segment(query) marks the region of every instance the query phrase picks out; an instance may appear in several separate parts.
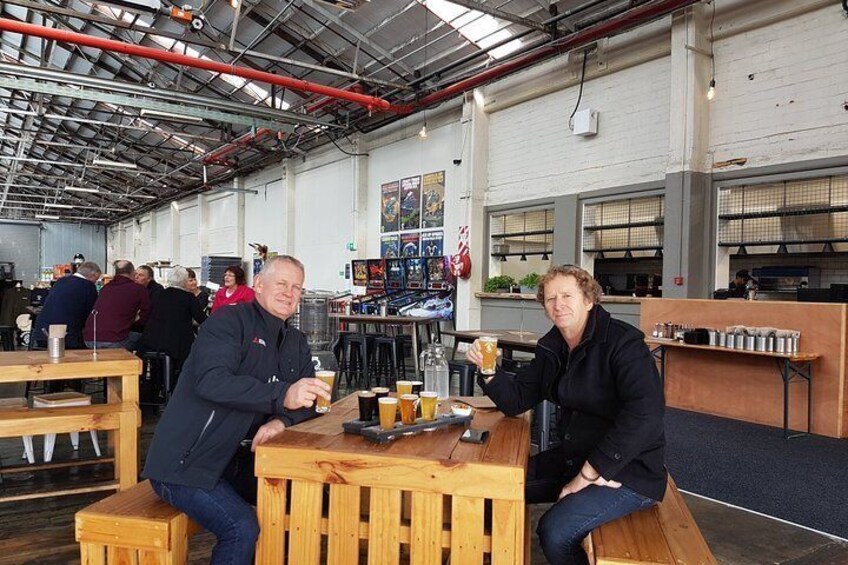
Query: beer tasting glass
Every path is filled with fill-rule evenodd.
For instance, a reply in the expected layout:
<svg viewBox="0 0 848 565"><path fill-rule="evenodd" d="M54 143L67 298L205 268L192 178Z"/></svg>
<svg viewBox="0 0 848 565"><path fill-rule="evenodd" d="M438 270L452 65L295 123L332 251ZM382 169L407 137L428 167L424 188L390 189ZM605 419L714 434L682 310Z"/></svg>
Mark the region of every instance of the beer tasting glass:
<svg viewBox="0 0 848 565"><path fill-rule="evenodd" d="M332 391L334 385L335 373L334 371L322 371L315 371L315 377L329 385ZM326 413L330 412L330 401L319 395L316 400L316 404L315 409L317 413Z"/></svg>
<svg viewBox="0 0 848 565"><path fill-rule="evenodd" d="M373 391L363 390L358 392L359 420L365 422L373 420L377 411L377 394Z"/></svg>
<svg viewBox="0 0 848 565"><path fill-rule="evenodd" d="M423 381L419 381L417 380L415 381L409 381L413 384L412 385L411 393L419 395L423 391L424 385Z"/></svg>
<svg viewBox="0 0 848 565"><path fill-rule="evenodd" d="M418 400L418 395L410 394L401 394L400 399L401 423L405 425L409 425L415 423Z"/></svg>
<svg viewBox="0 0 848 565"><path fill-rule="evenodd" d="M485 375L493 375L496 371L497 347L497 337L487 336L479 337L479 342L482 354L482 360L480 372Z"/></svg>
<svg viewBox="0 0 848 565"><path fill-rule="evenodd" d="M424 421L432 421L436 419L437 401L438 393L433 391L422 391L420 395L420 402L421 416Z"/></svg>
<svg viewBox="0 0 848 565"><path fill-rule="evenodd" d="M389 388L387 387L373 387L372 386L371 391L375 393L377 398L383 398L388 396L389 392Z"/></svg>
<svg viewBox="0 0 848 565"><path fill-rule="evenodd" d="M398 397L404 394L412 394L412 390L413 382L405 380L397 380L396 383Z"/></svg>
<svg viewBox="0 0 848 565"><path fill-rule="evenodd" d="M380 425L382 429L387 430L393 429L398 405L398 399L394 397L384 397L378 399Z"/></svg>

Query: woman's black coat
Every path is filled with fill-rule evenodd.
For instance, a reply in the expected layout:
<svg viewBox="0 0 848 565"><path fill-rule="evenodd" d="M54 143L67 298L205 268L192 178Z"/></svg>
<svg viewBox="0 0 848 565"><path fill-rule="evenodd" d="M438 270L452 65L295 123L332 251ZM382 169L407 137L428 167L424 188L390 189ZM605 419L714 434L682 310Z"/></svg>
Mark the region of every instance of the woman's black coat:
<svg viewBox="0 0 848 565"><path fill-rule="evenodd" d="M146 325L142 341L143 348L148 351L158 351L166 353L181 366L188 356L195 337L194 322L201 323L205 320L206 316L195 296L188 291L175 287L170 287L156 294L152 304L152 312Z"/></svg>
<svg viewBox="0 0 848 565"><path fill-rule="evenodd" d="M559 434L563 446L563 474L576 474L586 460L607 480L615 480L643 495L661 501L665 491L667 478L664 462L664 398L662 384L653 358L644 341L644 334L633 326L612 318L599 304L591 309L582 341L571 352L556 326L538 341L534 360L528 367L513 377L500 369L489 383L479 380L484 391L506 415L518 415L532 408L545 399L562 406Z"/></svg>

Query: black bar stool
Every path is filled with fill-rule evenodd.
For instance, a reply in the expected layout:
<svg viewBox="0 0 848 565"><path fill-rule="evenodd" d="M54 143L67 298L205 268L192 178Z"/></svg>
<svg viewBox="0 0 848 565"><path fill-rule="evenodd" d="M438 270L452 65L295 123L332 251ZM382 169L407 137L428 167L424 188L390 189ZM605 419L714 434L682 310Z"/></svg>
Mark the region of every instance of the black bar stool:
<svg viewBox="0 0 848 565"><path fill-rule="evenodd" d="M3 350L6 351L15 351L15 326L2 325L0 328L0 342L2 342Z"/></svg>
<svg viewBox="0 0 848 565"><path fill-rule="evenodd" d="M171 357L163 352L153 351L142 354L143 367L139 385L140 405L156 406L163 409L169 400L172 389L173 373L173 365Z"/></svg>
<svg viewBox="0 0 848 565"><path fill-rule="evenodd" d="M477 369L476 365L468 361L453 360L448 362L449 372L450 375L457 374L459 379L459 392L460 396L474 396L474 378Z"/></svg>
<svg viewBox="0 0 848 565"><path fill-rule="evenodd" d="M353 382L353 385L359 388L370 388L370 375L371 363L373 355L373 346L376 335L372 334L357 333L348 335L346 339L348 372L347 373L347 383L349 387Z"/></svg>
<svg viewBox="0 0 848 565"><path fill-rule="evenodd" d="M375 377L375 381L378 386L389 386L394 383L399 379L399 375L405 375L404 342L401 336L381 336L375 338L374 343L376 350Z"/></svg>

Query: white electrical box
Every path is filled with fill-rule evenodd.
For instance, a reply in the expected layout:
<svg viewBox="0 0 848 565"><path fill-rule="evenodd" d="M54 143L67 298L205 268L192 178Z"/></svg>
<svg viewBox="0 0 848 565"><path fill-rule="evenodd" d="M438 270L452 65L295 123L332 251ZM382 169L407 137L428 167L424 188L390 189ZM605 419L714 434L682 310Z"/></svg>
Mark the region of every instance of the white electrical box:
<svg viewBox="0 0 848 565"><path fill-rule="evenodd" d="M598 117L599 113L595 110L591 109L586 109L575 113L573 120L573 134L586 137L596 135L598 132Z"/></svg>

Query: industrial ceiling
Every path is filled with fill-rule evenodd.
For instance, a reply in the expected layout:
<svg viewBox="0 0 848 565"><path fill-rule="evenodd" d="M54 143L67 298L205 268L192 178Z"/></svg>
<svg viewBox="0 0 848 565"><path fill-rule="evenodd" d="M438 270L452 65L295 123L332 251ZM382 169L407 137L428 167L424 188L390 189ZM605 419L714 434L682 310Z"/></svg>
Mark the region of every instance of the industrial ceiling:
<svg viewBox="0 0 848 565"><path fill-rule="evenodd" d="M117 0L97 3L78 0L3 0L0 29L0 219L37 219L109 224L193 193L231 187L234 178L329 143L352 151L351 135L374 129L530 65L663 16L698 0L289 0L196 0L190 5L173 5L167 0Z"/></svg>

